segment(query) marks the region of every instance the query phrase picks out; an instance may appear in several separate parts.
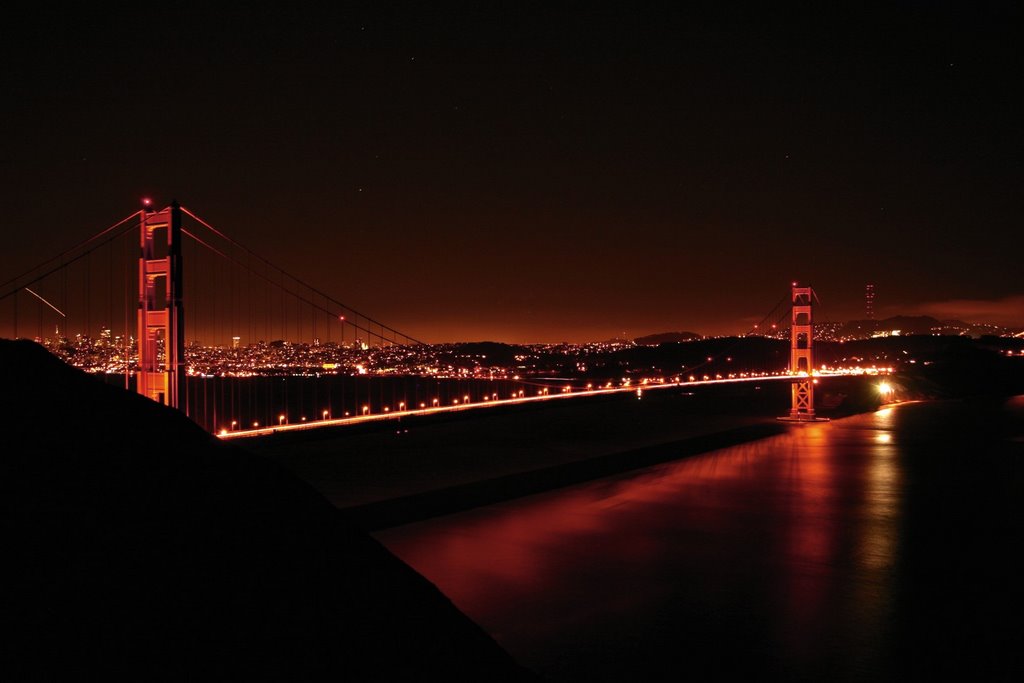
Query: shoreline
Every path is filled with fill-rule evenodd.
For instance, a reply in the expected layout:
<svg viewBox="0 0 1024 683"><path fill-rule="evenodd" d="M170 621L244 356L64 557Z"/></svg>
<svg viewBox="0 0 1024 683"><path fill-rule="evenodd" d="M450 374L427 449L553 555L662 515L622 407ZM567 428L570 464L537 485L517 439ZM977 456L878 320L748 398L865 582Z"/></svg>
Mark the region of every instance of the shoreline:
<svg viewBox="0 0 1024 683"><path fill-rule="evenodd" d="M369 532L373 532L499 503L607 477L658 464L679 460L726 447L754 441L787 432L786 423L766 422L762 424L746 425L676 441L598 456L463 484L342 508L341 511L352 524Z"/></svg>
<svg viewBox="0 0 1024 683"><path fill-rule="evenodd" d="M788 432L793 426L800 427L806 424L822 424L872 411L862 411L839 415L814 422L795 422L782 418L766 419L761 423L749 424L666 443L633 449L470 483L348 507L341 510L351 523L370 532L375 532L563 488L629 472L660 464L678 461L720 449L761 440ZM917 399L884 404L885 409L921 402Z"/></svg>

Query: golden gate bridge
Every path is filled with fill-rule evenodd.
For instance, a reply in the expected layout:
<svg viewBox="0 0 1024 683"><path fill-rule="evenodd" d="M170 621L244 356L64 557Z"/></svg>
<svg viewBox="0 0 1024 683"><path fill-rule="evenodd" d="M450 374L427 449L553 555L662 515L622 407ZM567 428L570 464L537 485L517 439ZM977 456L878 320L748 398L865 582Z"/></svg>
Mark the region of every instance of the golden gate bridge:
<svg viewBox="0 0 1024 683"><path fill-rule="evenodd" d="M817 369L813 354L812 288L793 283L790 291L748 334L790 321L790 352L787 370L699 374L584 384L518 381L454 389L443 394L423 388L375 401L370 386L358 387L364 366L351 360L354 354L390 349L393 354L412 356L425 343L352 307L272 263L177 202L157 210L145 199L141 209L55 256L0 284L0 305L6 305L8 333L15 337L34 328L40 342L52 324L57 345L70 357L99 350L105 364L91 369L122 379L126 388L183 412L206 429L227 439L547 400L662 389L675 386L784 381L792 383L790 411L783 419L800 422L816 420L813 389L820 377L861 371ZM341 409L328 387L326 396L304 398L293 416L286 390L252 380L258 373L353 377L356 390L341 388ZM287 338L310 343L315 351L297 363ZM203 360L204 348L224 349L215 367ZM66 336L73 323L82 330L73 343ZM200 336L213 340L214 344L199 345ZM118 316L122 334L112 334ZM422 374L431 375L428 360Z"/></svg>

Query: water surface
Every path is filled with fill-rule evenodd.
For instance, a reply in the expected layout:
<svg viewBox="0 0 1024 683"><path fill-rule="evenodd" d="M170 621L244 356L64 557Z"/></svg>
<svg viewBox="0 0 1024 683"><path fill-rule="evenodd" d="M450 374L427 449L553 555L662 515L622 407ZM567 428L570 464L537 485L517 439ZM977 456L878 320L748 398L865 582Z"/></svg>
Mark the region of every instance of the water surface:
<svg viewBox="0 0 1024 683"><path fill-rule="evenodd" d="M909 404L832 422L796 426L787 434L573 487L382 532L377 536L396 554L426 576L525 665L554 680L722 680L745 676L783 680L876 680L956 673L986 680L1019 674L1020 562L1012 551L1020 541L1024 448L1024 396L1007 402Z"/></svg>

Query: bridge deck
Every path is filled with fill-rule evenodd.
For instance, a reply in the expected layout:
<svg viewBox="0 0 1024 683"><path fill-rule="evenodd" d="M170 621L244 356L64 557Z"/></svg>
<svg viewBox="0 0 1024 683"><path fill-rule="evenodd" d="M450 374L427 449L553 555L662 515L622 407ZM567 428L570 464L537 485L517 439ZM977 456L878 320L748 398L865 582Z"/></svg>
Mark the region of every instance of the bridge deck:
<svg viewBox="0 0 1024 683"><path fill-rule="evenodd" d="M758 391L748 383L739 393L727 387L708 387L703 391L688 392L686 385L664 385L677 391L645 392L641 401L620 390L590 395L592 400L556 401L539 410L484 410L468 419L415 418L389 423L378 420L366 428L283 433L237 441L242 447L276 460L315 487L338 508L361 508L359 520L369 527L420 517L534 492L678 458L784 430L775 418L788 397L788 385L774 380ZM848 378L840 390L847 394L856 378Z"/></svg>
<svg viewBox="0 0 1024 683"><path fill-rule="evenodd" d="M786 380L791 382L796 376L784 373L770 374L765 373L754 376L744 376L676 382L650 382L608 388L578 389L569 392L543 393L532 396L417 408L339 418L332 418L295 423L287 423L248 429L222 430L216 434L223 439L237 439L268 436L273 434L387 421L394 421L413 416L423 416L472 410L491 409L504 406L607 395L630 394L684 387L702 387L726 384L736 384ZM833 371L814 375L819 378L846 376L888 374L892 370L872 368L867 370L855 370Z"/></svg>

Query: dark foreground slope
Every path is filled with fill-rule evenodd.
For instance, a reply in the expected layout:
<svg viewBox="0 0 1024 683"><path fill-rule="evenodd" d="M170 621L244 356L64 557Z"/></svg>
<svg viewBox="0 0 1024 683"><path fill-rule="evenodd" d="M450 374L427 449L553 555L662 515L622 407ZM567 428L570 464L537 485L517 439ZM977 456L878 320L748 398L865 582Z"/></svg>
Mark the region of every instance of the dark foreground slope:
<svg viewBox="0 0 1024 683"><path fill-rule="evenodd" d="M406 680L437 676L445 680L530 680L533 676L519 667L481 630L456 610L438 590L364 533L350 528L321 496L275 464L220 443L171 410L113 388L66 366L32 343L0 340L0 410L5 424L0 469L5 574L0 611L13 638L4 643L4 677L42 679L51 677L165 679Z"/></svg>

